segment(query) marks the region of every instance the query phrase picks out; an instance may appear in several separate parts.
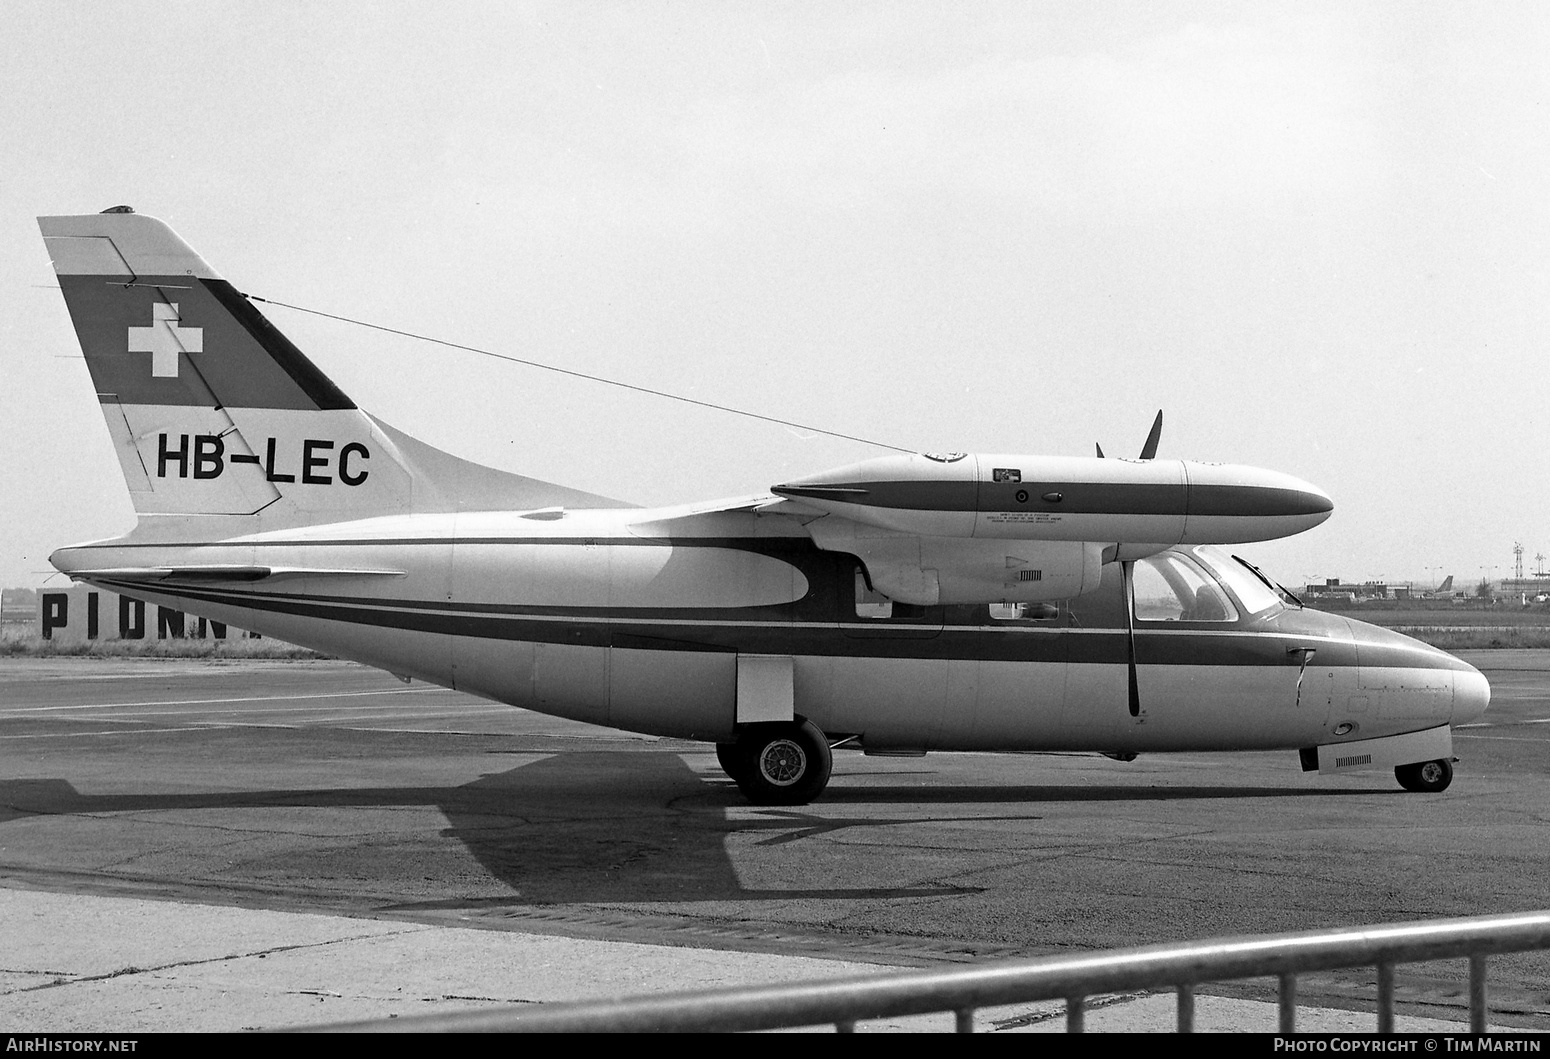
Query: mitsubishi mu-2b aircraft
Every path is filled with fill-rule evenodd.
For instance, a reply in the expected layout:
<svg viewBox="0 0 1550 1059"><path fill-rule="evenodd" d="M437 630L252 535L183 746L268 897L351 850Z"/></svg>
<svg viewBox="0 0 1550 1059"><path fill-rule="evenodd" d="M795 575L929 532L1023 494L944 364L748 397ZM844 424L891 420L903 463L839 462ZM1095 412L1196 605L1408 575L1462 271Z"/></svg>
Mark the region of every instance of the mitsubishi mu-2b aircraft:
<svg viewBox="0 0 1550 1059"><path fill-rule="evenodd" d="M715 743L721 766L754 804L804 804L824 791L837 747L898 756L937 751L1095 751L1125 760L1148 751L1298 750L1304 769L1330 773L1390 766L1407 790L1442 791L1452 778L1452 726L1482 715L1489 684L1472 666L1398 633L1308 608L1223 546L1285 537L1323 523L1333 506L1322 490L1288 475L1254 468L1156 458L1156 431L1139 459L940 453L888 456L777 485L754 497L650 510L471 463L417 441L362 411L240 293L163 223L124 208L39 220L139 521L126 536L58 549L50 561L71 578L509 705L614 728Z"/></svg>

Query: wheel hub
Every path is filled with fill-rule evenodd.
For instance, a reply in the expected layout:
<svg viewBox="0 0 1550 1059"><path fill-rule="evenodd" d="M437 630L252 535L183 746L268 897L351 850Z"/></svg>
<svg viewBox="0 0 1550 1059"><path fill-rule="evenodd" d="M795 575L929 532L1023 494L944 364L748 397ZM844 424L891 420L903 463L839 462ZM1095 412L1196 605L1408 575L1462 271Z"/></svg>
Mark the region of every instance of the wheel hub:
<svg viewBox="0 0 1550 1059"><path fill-rule="evenodd" d="M788 739L778 739L766 745L760 755L759 764L762 776L773 785L784 787L793 785L803 777L807 766L806 754L798 744Z"/></svg>

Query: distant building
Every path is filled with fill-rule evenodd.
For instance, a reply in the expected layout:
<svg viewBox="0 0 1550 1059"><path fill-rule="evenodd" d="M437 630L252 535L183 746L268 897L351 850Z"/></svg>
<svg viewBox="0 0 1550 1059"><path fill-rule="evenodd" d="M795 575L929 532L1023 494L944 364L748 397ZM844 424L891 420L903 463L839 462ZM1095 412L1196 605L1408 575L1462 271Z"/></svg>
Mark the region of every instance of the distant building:
<svg viewBox="0 0 1550 1059"><path fill-rule="evenodd" d="M1367 581L1359 583L1343 583L1339 578L1331 578L1320 584L1310 584L1306 586L1303 595L1310 600L1359 602L1373 600L1409 600L1413 594L1411 582L1393 583L1381 581Z"/></svg>
<svg viewBox="0 0 1550 1059"><path fill-rule="evenodd" d="M7 588L0 591L0 623L20 623L33 621L37 606L37 590L24 588Z"/></svg>
<svg viewBox="0 0 1550 1059"><path fill-rule="evenodd" d="M1495 589L1497 595L1522 602L1535 602L1540 597L1550 596L1550 577L1504 578Z"/></svg>

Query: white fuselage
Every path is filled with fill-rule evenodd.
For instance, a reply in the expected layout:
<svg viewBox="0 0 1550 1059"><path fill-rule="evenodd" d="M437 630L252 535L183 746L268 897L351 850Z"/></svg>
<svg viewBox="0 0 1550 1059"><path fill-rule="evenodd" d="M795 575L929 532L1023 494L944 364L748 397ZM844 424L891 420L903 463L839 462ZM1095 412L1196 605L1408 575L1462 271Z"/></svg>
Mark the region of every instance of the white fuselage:
<svg viewBox="0 0 1550 1059"><path fill-rule="evenodd" d="M1081 612L1081 599L1051 620L999 620L988 607L922 607L876 619L858 605L859 569L853 556L820 550L795 518L752 511L674 509L389 516L185 544L155 540L155 522L120 540L62 550L53 561L109 588L410 676L533 710L627 730L727 742L750 705L739 700L739 668L754 659L790 659L792 710L833 736L879 750L1234 750L1312 747L1346 736L1368 738L1428 729L1477 716L1489 693L1475 669L1415 641L1334 616L1287 608L1212 624L1138 621L1135 641L1140 710L1130 713L1125 622ZM162 580L121 581L112 570L169 570ZM246 580L224 579L221 570L253 570Z"/></svg>

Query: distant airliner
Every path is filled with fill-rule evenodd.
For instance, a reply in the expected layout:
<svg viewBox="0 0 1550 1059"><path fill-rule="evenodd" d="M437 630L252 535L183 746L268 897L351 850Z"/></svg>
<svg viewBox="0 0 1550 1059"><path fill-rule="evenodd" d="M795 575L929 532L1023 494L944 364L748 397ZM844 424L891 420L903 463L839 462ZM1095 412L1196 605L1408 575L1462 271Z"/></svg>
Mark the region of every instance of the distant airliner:
<svg viewBox="0 0 1550 1059"><path fill-rule="evenodd" d="M948 453L891 456L777 485L754 497L642 510L585 492L475 465L420 443L363 412L165 224L122 207L99 214L39 219L139 520L127 536L59 549L50 560L72 578L515 706L622 729L716 743L721 766L755 804L802 804L825 790L835 747L898 755L941 750L1092 750L1127 759L1143 751L1300 750L1304 768L1330 773L1391 765L1406 789L1439 792L1452 780L1451 725L1479 717L1489 702L1489 684L1473 667L1414 640L1359 622L1306 609L1253 566L1215 546L1283 537L1323 523L1333 508L1324 492L1291 476L1248 467L1155 459L1157 427L1140 460Z"/></svg>

